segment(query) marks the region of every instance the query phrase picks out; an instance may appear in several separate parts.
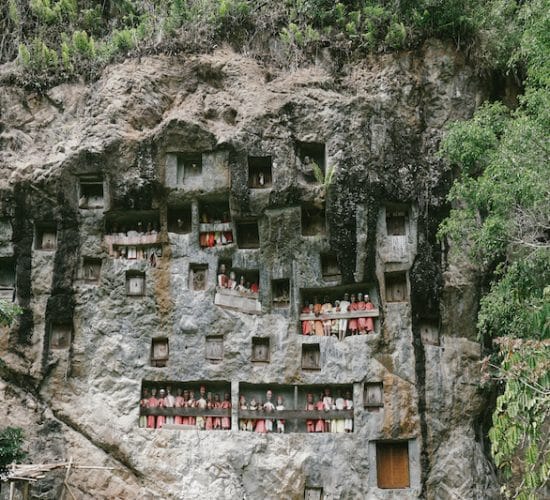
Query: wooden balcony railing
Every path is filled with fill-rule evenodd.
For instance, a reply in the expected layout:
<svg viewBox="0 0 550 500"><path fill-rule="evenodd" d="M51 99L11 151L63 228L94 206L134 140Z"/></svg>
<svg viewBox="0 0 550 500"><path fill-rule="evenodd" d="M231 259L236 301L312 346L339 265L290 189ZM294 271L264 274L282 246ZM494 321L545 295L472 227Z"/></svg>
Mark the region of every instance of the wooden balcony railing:
<svg viewBox="0 0 550 500"><path fill-rule="evenodd" d="M250 291L240 291L217 287L214 300L214 304L224 308L231 309L250 314L261 314L262 310L260 301L258 299L258 294Z"/></svg>
<svg viewBox="0 0 550 500"><path fill-rule="evenodd" d="M317 316L312 313L304 313L300 314L300 320L302 321L315 320L320 321L338 319L353 319L369 317L379 317L379 309L372 309L370 310L351 311L341 312L322 313Z"/></svg>

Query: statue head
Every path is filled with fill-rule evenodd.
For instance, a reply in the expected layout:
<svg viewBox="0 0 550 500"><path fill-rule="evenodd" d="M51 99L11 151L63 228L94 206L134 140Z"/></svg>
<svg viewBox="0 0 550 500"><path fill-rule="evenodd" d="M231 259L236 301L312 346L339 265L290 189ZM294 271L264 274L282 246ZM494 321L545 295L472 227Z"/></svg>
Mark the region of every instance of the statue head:
<svg viewBox="0 0 550 500"><path fill-rule="evenodd" d="M231 271L229 274L230 279L233 281L237 280L236 279L236 275L235 272Z"/></svg>
<svg viewBox="0 0 550 500"><path fill-rule="evenodd" d="M226 401L230 401L230 395L229 393L225 393L224 396L224 400Z"/></svg>
<svg viewBox="0 0 550 500"><path fill-rule="evenodd" d="M356 299L356 298L355 294L351 294L350 301L351 303L355 303Z"/></svg>
<svg viewBox="0 0 550 500"><path fill-rule="evenodd" d="M267 390L266 395L267 400L270 401L272 398L272 392L271 390Z"/></svg>
<svg viewBox="0 0 550 500"><path fill-rule="evenodd" d="M370 302L370 296L367 294L365 294L364 297L365 302Z"/></svg>
<svg viewBox="0 0 550 500"><path fill-rule="evenodd" d="M306 399L308 403L313 403L313 395L312 393L308 393L306 396Z"/></svg>
<svg viewBox="0 0 550 500"><path fill-rule="evenodd" d="M214 397L214 401L216 402L220 402L220 396L219 394L215 394Z"/></svg>
<svg viewBox="0 0 550 500"><path fill-rule="evenodd" d="M283 397L279 395L278 397L277 395L277 404L278 406L282 405L284 401Z"/></svg>
<svg viewBox="0 0 550 500"><path fill-rule="evenodd" d="M225 274L226 272L226 268L225 264L220 264L219 269L219 273L221 274Z"/></svg>
<svg viewBox="0 0 550 500"><path fill-rule="evenodd" d="M241 276L239 282L242 286L243 284L244 286L245 280L244 276Z"/></svg>
<svg viewBox="0 0 550 500"><path fill-rule="evenodd" d="M331 391L329 387L327 386L325 386L323 390L324 394L324 396L328 396L327 397L331 396Z"/></svg>
<svg viewBox="0 0 550 500"><path fill-rule="evenodd" d="M159 393L159 397L161 397L161 398L165 397L166 393L167 392L163 389L160 389Z"/></svg>
<svg viewBox="0 0 550 500"><path fill-rule="evenodd" d="M349 301L349 294L347 293L344 294L344 299L345 301Z"/></svg>
<svg viewBox="0 0 550 500"><path fill-rule="evenodd" d="M157 392L156 388L152 388L151 393L153 397L155 397L157 393Z"/></svg>
<svg viewBox="0 0 550 500"><path fill-rule="evenodd" d="M363 295L362 293L358 293L357 298L358 301L361 302L363 301Z"/></svg>

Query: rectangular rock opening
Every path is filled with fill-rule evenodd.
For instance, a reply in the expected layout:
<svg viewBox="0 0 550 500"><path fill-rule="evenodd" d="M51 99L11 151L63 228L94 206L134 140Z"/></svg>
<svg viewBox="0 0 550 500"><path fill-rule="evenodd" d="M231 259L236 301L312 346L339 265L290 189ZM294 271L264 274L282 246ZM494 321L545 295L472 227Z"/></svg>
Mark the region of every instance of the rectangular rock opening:
<svg viewBox="0 0 550 500"><path fill-rule="evenodd" d="M68 323L52 323L50 326L50 339L49 343L50 349L55 350L61 350L70 348L72 337L72 324Z"/></svg>
<svg viewBox="0 0 550 500"><path fill-rule="evenodd" d="M168 338L164 337L160 337L156 338L153 338L151 344L151 367L166 367L169 359L169 342Z"/></svg>
<svg viewBox="0 0 550 500"><path fill-rule="evenodd" d="M272 306L276 308L286 308L290 306L290 281L287 277L283 279L278 279L272 280L271 284L272 298Z"/></svg>
<svg viewBox="0 0 550 500"><path fill-rule="evenodd" d="M248 156L248 187L255 189L259 189L270 188L272 185L272 160L271 156L258 157L256 156Z"/></svg>
<svg viewBox="0 0 550 500"><path fill-rule="evenodd" d="M323 498L323 487L306 486L304 492L304 500L322 500Z"/></svg>
<svg viewBox="0 0 550 500"><path fill-rule="evenodd" d="M255 269L251 269L233 268L229 267L229 272L227 276L226 287L241 292L249 292L253 294L258 294L259 290L259 270Z"/></svg>
<svg viewBox="0 0 550 500"><path fill-rule="evenodd" d="M352 386L343 384L292 385L263 383L261 384L239 383L239 430L260 433L328 432L335 433L353 432L353 393Z"/></svg>
<svg viewBox="0 0 550 500"><path fill-rule="evenodd" d="M304 335L335 336L340 340L352 335L375 333L379 331L379 319L378 296L375 285L371 283L359 283L359 284L317 288L305 288L300 290L301 307L299 333Z"/></svg>
<svg viewBox="0 0 550 500"><path fill-rule="evenodd" d="M270 337L252 337L252 355L251 360L254 362L269 363L270 359Z"/></svg>
<svg viewBox="0 0 550 500"><path fill-rule="evenodd" d="M387 272L385 275L385 294L387 302L405 302L408 300L407 281L407 277L406 272Z"/></svg>
<svg viewBox="0 0 550 500"><path fill-rule="evenodd" d="M260 243L258 225L258 220L247 220L245 221L240 221L236 223L237 241L237 246L242 249L256 249L260 248Z"/></svg>
<svg viewBox="0 0 550 500"><path fill-rule="evenodd" d="M384 401L383 382L370 382L365 384L364 389L363 406L369 411L377 411L384 406Z"/></svg>
<svg viewBox="0 0 550 500"><path fill-rule="evenodd" d="M97 283L100 279L102 262L100 258L84 257L82 265L82 279L88 282L92 282Z"/></svg>
<svg viewBox="0 0 550 500"><path fill-rule="evenodd" d="M146 260L155 268L158 259L162 254L162 248L159 230L161 225L158 211L152 211L139 211L111 212L105 216L105 234L104 238L110 257L134 260Z"/></svg>
<svg viewBox="0 0 550 500"><path fill-rule="evenodd" d="M297 148L299 164L299 169L303 180L309 183L323 182L326 171L326 159L325 144L316 142L297 142Z"/></svg>
<svg viewBox="0 0 550 500"><path fill-rule="evenodd" d="M419 327L422 341L425 345L440 346L440 326L439 319L434 317L420 317L419 322Z"/></svg>
<svg viewBox="0 0 550 500"><path fill-rule="evenodd" d="M189 266L189 289L196 291L203 291L207 289L208 279L208 264L199 264L191 263Z"/></svg>
<svg viewBox="0 0 550 500"><path fill-rule="evenodd" d="M327 234L325 212L324 208L319 208L312 205L303 205L301 208L301 224L302 236L323 236Z"/></svg>
<svg viewBox="0 0 550 500"><path fill-rule="evenodd" d="M126 294L129 296L143 296L145 293L145 273L138 271L126 271Z"/></svg>
<svg viewBox="0 0 550 500"><path fill-rule="evenodd" d="M57 243L57 230L55 224L51 223L37 223L35 230L35 249L39 250L52 251L56 249Z"/></svg>
<svg viewBox="0 0 550 500"><path fill-rule="evenodd" d="M213 335L205 337L205 360L216 363L222 361L224 352L223 337L222 335Z"/></svg>
<svg viewBox="0 0 550 500"><path fill-rule="evenodd" d="M177 154L177 162L176 183L180 185L184 184L185 180L198 177L202 175L203 162L201 153L186 153L186 154Z"/></svg>
<svg viewBox="0 0 550 500"><path fill-rule="evenodd" d="M179 382L181 381L142 381L140 406L139 427L151 429L204 430L218 431L231 429L231 386L229 382L217 380L207 380Z"/></svg>
<svg viewBox="0 0 550 500"><path fill-rule="evenodd" d="M156 235L160 230L160 219L158 210L131 210L127 211L112 211L105 215L105 234L109 235L130 236Z"/></svg>
<svg viewBox="0 0 550 500"><path fill-rule="evenodd" d="M377 484L379 488L388 489L400 489L410 487L408 441L400 442L376 442L376 449Z"/></svg>
<svg viewBox="0 0 550 500"><path fill-rule="evenodd" d="M172 233L181 234L186 234L191 233L192 229L192 214L191 207L192 206L188 205L183 207L177 208L168 208L167 215L168 231Z"/></svg>
<svg viewBox="0 0 550 500"><path fill-rule="evenodd" d="M78 195L79 203L79 208L87 209L104 208L104 190L103 177L99 174L92 175L87 175L79 177L79 191Z"/></svg>
<svg viewBox="0 0 550 500"><path fill-rule="evenodd" d="M3 258L0 258L0 299L2 299L10 302L14 300L15 296L16 270L15 259L11 257L7 257Z"/></svg>
<svg viewBox="0 0 550 500"><path fill-rule="evenodd" d="M386 234L389 236L402 236L406 235L406 230L408 222L408 212L405 207L387 206L386 209Z"/></svg>
<svg viewBox="0 0 550 500"><path fill-rule="evenodd" d="M205 248L225 245L233 243L233 225L230 218L229 199L218 199L211 200L203 200L199 202L199 215L200 219L199 232L199 242L201 247Z"/></svg>
<svg viewBox="0 0 550 500"><path fill-rule="evenodd" d="M340 269L338 265L336 254L330 253L321 253L320 257L321 261L321 266L322 276L325 281L341 281L341 273Z"/></svg>
<svg viewBox="0 0 550 500"><path fill-rule="evenodd" d="M302 344L302 349L301 366L303 370L321 370L320 353L320 344L316 343L310 344Z"/></svg>

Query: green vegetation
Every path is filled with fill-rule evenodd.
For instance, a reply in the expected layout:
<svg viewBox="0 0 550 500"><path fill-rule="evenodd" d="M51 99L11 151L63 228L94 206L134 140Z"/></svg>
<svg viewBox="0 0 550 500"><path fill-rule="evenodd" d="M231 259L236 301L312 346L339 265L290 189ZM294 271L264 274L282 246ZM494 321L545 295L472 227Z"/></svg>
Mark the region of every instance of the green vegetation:
<svg viewBox="0 0 550 500"><path fill-rule="evenodd" d="M509 497L524 499L540 498L550 477L550 445L547 434L550 421L550 193L548 133L550 129L550 3L546 0L533 0L520 7L515 23L518 45L511 55L509 65L521 64L526 69L525 92L517 109L511 111L498 103L484 105L469 122L453 124L440 149L448 160L460 169L461 174L450 192L450 200L455 207L441 228L441 235L451 237L458 253L468 248L472 259L488 277L491 283L481 300L477 326L481 338L494 344L494 354L485 360L486 378L502 389L493 417L493 425L489 433L494 460L506 482L503 492Z"/></svg>
<svg viewBox="0 0 550 500"><path fill-rule="evenodd" d="M9 326L14 320L17 316L23 312L21 308L17 305L0 300L0 326Z"/></svg>
<svg viewBox="0 0 550 500"><path fill-rule="evenodd" d="M237 50L241 49L267 56L267 39L280 39L283 53L271 52L272 56L291 63L306 61L323 48L329 48L337 58L361 56L369 52L381 52L414 47L431 37L449 40L466 53L475 58L482 71L502 65L511 49L518 43L517 15L520 8L514 0L405 0L398 2L379 0L354 0L343 2L331 0L161 0L153 2L144 0L6 0L0 8L0 63L16 59L22 69L20 83L40 89L61 81L82 77L94 78L105 64L130 56L151 53L164 53L208 51L222 43L229 43Z"/></svg>
<svg viewBox="0 0 550 500"><path fill-rule="evenodd" d="M26 454L21 449L23 444L24 438L23 432L21 428L9 427L0 430L0 474L4 471L7 466L14 462L19 462L25 458Z"/></svg>

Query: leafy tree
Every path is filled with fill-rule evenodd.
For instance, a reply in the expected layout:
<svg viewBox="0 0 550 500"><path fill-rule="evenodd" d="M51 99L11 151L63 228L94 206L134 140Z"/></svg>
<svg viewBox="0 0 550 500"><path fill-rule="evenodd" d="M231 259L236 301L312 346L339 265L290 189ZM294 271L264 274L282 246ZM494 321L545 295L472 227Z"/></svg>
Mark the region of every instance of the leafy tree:
<svg viewBox="0 0 550 500"><path fill-rule="evenodd" d="M24 441L24 435L21 428L11 427L6 427L0 431L0 474L5 471L7 466L14 462L19 462L26 457L26 453L21 449Z"/></svg>
<svg viewBox="0 0 550 500"><path fill-rule="evenodd" d="M499 103L488 104L482 107L469 122L453 124L442 144L441 153L461 171L448 197L455 207L440 229L441 235L450 237L455 243L455 253L467 248L472 261L488 276L491 284L481 300L477 326L480 337L494 344L494 353L485 360L486 377L503 390L498 398L489 435L494 459L505 481L503 491L507 496L522 499L542 498L550 475L550 444L547 436L550 422L550 181L548 170L550 155L548 144L550 89L550 3L546 0L535 0L522 4L514 24L515 33L511 38L519 41L508 64L526 68L525 91L516 110L509 110Z"/></svg>

